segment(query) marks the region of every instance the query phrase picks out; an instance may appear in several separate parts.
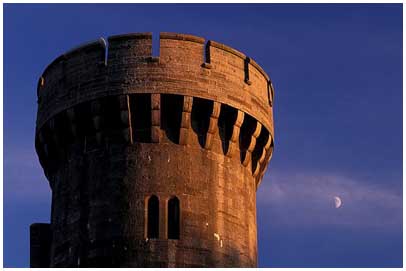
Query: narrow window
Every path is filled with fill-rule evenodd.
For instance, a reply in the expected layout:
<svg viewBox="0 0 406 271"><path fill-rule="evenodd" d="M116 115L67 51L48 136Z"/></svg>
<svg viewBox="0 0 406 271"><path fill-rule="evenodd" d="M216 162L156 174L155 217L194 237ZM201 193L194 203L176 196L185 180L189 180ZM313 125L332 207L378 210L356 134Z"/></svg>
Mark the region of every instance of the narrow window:
<svg viewBox="0 0 406 271"><path fill-rule="evenodd" d="M157 196L153 195L149 198L148 203L148 211L147 232L147 237L150 238L158 238L159 236L159 201Z"/></svg>
<svg viewBox="0 0 406 271"><path fill-rule="evenodd" d="M180 233L180 214L179 201L177 197L174 197L169 200L168 205L168 239L179 239Z"/></svg>

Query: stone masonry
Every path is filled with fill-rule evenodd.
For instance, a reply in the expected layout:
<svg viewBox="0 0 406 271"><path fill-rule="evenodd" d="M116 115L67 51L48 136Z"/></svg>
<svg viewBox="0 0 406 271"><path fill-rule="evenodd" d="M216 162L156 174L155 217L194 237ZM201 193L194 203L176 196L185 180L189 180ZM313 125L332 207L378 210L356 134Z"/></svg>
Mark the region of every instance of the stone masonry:
<svg viewBox="0 0 406 271"><path fill-rule="evenodd" d="M171 33L160 33L159 56L152 56L152 33L137 33L109 37L107 42L103 39L80 46L58 57L45 69L38 83L38 109L35 142L36 151L52 190L51 223L31 225L31 267L257 267L256 191L272 156L274 131L272 109L274 90L269 77L255 61L236 50L217 42L190 35Z"/></svg>

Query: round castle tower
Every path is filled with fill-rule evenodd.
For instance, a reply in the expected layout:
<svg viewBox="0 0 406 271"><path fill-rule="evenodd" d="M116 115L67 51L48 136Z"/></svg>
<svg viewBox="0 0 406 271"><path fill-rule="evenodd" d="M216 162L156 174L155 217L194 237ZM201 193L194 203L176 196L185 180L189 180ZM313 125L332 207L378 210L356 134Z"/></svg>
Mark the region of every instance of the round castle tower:
<svg viewBox="0 0 406 271"><path fill-rule="evenodd" d="M160 57L152 57L152 33L139 33L108 37L108 44L102 39L74 49L58 57L45 69L38 83L38 109L35 144L39 159L52 190L51 224L31 224L31 267L257 267L256 192L272 155L274 133L272 107L274 90L269 77L254 60L225 45L195 36L171 33L160 33Z"/></svg>

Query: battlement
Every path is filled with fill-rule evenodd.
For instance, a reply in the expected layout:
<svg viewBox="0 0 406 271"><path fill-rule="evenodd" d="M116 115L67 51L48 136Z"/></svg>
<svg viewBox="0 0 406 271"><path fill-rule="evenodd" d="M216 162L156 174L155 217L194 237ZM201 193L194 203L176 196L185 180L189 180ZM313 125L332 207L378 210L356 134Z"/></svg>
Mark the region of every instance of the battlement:
<svg viewBox="0 0 406 271"><path fill-rule="evenodd" d="M152 57L152 33L135 33L108 37L108 44L102 39L79 46L56 58L52 63L47 66L39 80L37 92L40 111L45 113L38 116L38 127L59 108L54 102L62 99L68 107L73 105L78 100L90 99L96 95L106 95L111 92L124 93L144 93L148 91L164 93L175 82L177 86L169 91L178 94L190 94L191 89L195 90L194 96L211 99L215 98L221 102L230 103L248 113L252 113L246 101L252 101L259 114L258 118L269 130L273 130L270 120L272 112L271 108L274 92L272 84L269 77L255 61L242 53L226 45L210 40L205 44L205 40L200 37L190 35L173 33L160 33L160 57ZM168 84L164 86L162 80L163 76Z"/></svg>
<svg viewBox="0 0 406 271"><path fill-rule="evenodd" d="M74 48L63 54L58 57L47 66L44 71L39 81L37 92L38 98L43 94L39 92L46 84L50 87L53 86L52 83L57 82L61 80L73 80L73 78L66 78L66 68L77 63L74 62L82 61L86 64L98 64L103 63L105 59L106 47L106 43L103 38L98 39L100 40L89 42Z"/></svg>
<svg viewBox="0 0 406 271"><path fill-rule="evenodd" d="M152 33L133 33L108 37L108 44L102 39L84 44L71 50L55 59L43 72L38 85L38 103L37 134L49 134L50 126L54 127L55 120L65 112L75 112L90 120L95 116L91 105L96 101L107 101L106 97L127 97L128 102L120 102L121 110L118 106L115 112L127 112L133 120L139 117L124 104L140 99L152 105L150 110L160 112L160 106L154 109L152 96L162 103L165 97L182 97L184 102L191 98L190 106L203 107L199 110L206 110L209 117L223 121L227 118L236 125L236 131L229 133L229 142L239 142L242 152L241 161L246 167L253 154L255 162L262 161L252 167L252 173L260 180L273 148L273 117L272 113L273 87L269 77L255 61L244 54L226 45L210 40L206 43L204 38L191 35L172 33L161 33L159 57L152 57ZM141 135L155 141L159 139L160 118L153 112L148 135ZM189 127L190 123L181 122L173 142L180 143L185 141L182 131ZM194 129L204 136L204 140L214 133L213 127L206 127L204 132ZM190 115L191 108L187 109L179 99L178 111ZM123 120L124 124L123 129L132 130L128 120ZM246 122L239 121L236 117L239 114L245 115ZM235 138L239 133L240 128L245 131L242 139ZM227 109L232 111L231 116L225 117L220 112L227 113ZM230 154L232 147L223 149L224 154ZM140 135L127 135L127 141ZM107 106L107 102L99 102L99 107ZM249 159L245 159L245 150L249 150ZM257 137L260 143L254 148ZM108 105L114 112L115 105ZM178 103L175 99L169 103ZM247 121L250 118L256 122ZM85 111L84 106L90 108Z"/></svg>
<svg viewBox="0 0 406 271"><path fill-rule="evenodd" d="M159 42L159 56L154 55L152 33L133 33L113 36L81 45L56 58L43 72L38 83L38 108L35 141L36 151L52 190L51 232L45 232L50 239L49 247L38 249L34 241L32 265L59 267L73 266L180 267L255 267L257 262L256 212L256 192L273 153L274 135L272 106L274 91L269 77L253 59L226 45L192 35L161 32ZM34 261L40 256L44 256L44 261ZM39 240L34 232L32 241Z"/></svg>
<svg viewBox="0 0 406 271"><path fill-rule="evenodd" d="M167 32L163 32L161 33L160 34L160 39L168 39L175 40L188 41L204 44L205 40L206 39L196 36L187 34L183 34Z"/></svg>

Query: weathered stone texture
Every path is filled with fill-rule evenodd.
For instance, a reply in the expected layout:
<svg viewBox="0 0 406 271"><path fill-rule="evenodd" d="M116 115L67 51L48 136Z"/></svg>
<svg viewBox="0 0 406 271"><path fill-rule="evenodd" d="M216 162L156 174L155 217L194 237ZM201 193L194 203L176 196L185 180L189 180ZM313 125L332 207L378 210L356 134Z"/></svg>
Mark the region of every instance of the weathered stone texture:
<svg viewBox="0 0 406 271"><path fill-rule="evenodd" d="M36 150L52 189L52 208L49 234L50 246L43 248L49 257L48 261L31 259L32 266L74 267L255 267L257 263L256 192L273 152L273 118L272 111L273 87L268 76L256 62L228 46L191 35L160 33L160 57L152 57L152 36L149 32L109 37L107 46L103 39L77 48L59 57L46 68L38 83L38 109L36 135ZM153 194L159 199L159 223L158 238L148 238L148 201ZM175 197L179 200L179 239L168 239L168 224L171 219L168 202Z"/></svg>

